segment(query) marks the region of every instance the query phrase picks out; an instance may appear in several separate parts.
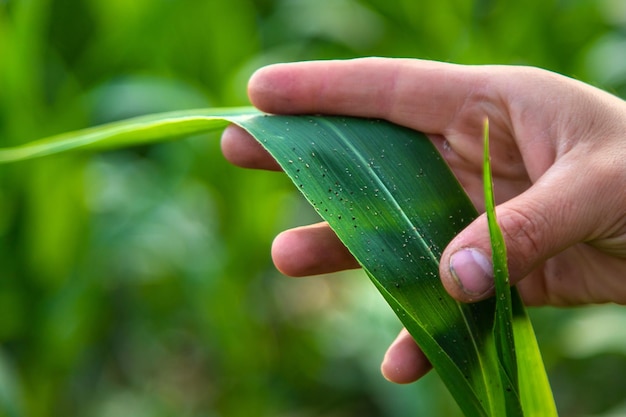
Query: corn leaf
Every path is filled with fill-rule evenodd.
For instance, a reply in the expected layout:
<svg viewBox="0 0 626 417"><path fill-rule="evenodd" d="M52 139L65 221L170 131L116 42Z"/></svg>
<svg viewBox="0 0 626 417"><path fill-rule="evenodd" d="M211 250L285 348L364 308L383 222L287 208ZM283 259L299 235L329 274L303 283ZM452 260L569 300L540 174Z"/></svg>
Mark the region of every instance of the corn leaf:
<svg viewBox="0 0 626 417"><path fill-rule="evenodd" d="M485 206L491 243L496 297L496 314L493 332L498 357L500 364L501 380L507 394L506 398L507 416L523 416L522 406L520 401L517 364L513 326L513 314L508 272L506 247L502 233L497 222L489 150L489 123L487 118L484 123L483 182L484 186Z"/></svg>
<svg viewBox="0 0 626 417"><path fill-rule="evenodd" d="M455 178L430 141L422 134L384 121L336 117L306 116L267 116L250 108L222 110L197 110L148 116L57 136L14 148L0 150L0 164L76 149L101 149L142 144L223 128L227 123L235 123L250 132L272 155L315 209L329 224L352 253L423 350L462 409L467 416L505 416L510 414L511 383L503 381L502 375L514 375L509 371L503 372L503 360L494 340L496 303L493 299L473 304L463 304L451 299L441 284L438 272L441 253L451 239L478 215ZM524 364L519 363L520 396L526 415L556 416L549 386L530 323L517 294L513 289L513 332L518 344L518 355L524 355Z"/></svg>

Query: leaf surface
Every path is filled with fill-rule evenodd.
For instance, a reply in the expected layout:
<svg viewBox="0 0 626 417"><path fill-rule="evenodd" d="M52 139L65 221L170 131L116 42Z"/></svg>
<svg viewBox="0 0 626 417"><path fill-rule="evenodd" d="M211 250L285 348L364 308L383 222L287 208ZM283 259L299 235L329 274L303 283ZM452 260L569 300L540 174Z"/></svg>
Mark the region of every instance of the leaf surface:
<svg viewBox="0 0 626 417"><path fill-rule="evenodd" d="M248 108L196 110L148 116L53 137L15 148L0 150L0 164L76 149L103 149L149 143L170 138L221 129L234 122L248 131L271 153L297 187L348 248L423 350L462 409L467 416L507 416L507 387L501 380L502 362L494 343L495 300L488 300L473 304L461 304L448 296L439 279L439 259L448 242L478 215L454 176L430 141L422 134L384 121L324 116L268 116ZM552 416L551 411L544 413L552 398L530 323L520 302L514 302L513 325L515 338L526 343L518 352L532 357L533 371L527 371L520 365L520 391L525 409L541 410L541 414L526 414ZM543 393L534 392L532 385L538 378ZM513 300L519 300L514 289Z"/></svg>

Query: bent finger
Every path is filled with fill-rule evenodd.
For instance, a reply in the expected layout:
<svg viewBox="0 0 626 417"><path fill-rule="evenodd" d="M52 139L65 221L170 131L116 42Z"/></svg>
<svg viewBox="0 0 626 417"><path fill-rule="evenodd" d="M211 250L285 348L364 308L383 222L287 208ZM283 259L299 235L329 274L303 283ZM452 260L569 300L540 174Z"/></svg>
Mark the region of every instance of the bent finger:
<svg viewBox="0 0 626 417"><path fill-rule="evenodd" d="M323 222L312 225L304 226L288 230L278 235L275 239L272 246L272 257L277 269L286 275L296 277L323 274L349 269L355 269L359 267L358 263L327 223Z"/></svg>
<svg viewBox="0 0 626 417"><path fill-rule="evenodd" d="M414 382L423 376L431 370L432 366L422 351L411 336L406 329L403 329L387 351L383 360L381 367L381 372L386 379L392 382L403 384Z"/></svg>
<svg viewBox="0 0 626 417"><path fill-rule="evenodd" d="M221 145L222 153L228 161L236 165L247 168L271 170L272 171L280 171L281 169L279 165L276 161L262 146L259 142L243 129L236 125L230 124L224 131L221 138Z"/></svg>

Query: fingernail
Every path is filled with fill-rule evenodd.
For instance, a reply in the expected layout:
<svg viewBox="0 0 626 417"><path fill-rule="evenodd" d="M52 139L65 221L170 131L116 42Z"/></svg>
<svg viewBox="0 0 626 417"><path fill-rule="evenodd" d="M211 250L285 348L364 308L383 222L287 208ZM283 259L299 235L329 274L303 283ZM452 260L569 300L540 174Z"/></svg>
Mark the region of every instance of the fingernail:
<svg viewBox="0 0 626 417"><path fill-rule="evenodd" d="M451 256L450 263L450 271L452 276L464 293L473 296L483 295L494 287L494 282L491 262L479 249L467 248L458 251Z"/></svg>

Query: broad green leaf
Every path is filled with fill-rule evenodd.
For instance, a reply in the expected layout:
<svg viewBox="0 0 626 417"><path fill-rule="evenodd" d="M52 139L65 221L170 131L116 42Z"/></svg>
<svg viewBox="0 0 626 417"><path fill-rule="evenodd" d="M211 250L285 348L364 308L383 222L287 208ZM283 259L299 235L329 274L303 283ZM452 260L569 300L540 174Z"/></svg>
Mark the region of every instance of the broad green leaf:
<svg viewBox="0 0 626 417"><path fill-rule="evenodd" d="M453 175L432 144L423 134L379 120L313 116L268 116L249 109L229 110L197 110L150 116L54 137L17 148L0 150L0 162L8 162L75 149L98 149L133 145L222 128L228 123L235 123L250 132L273 156L316 210L329 224L352 253L424 351L467 416L506 416L508 384L502 384L501 372L502 363L495 345L493 333L496 303L493 299L473 304L458 303L447 294L439 280L438 265L442 251L451 239L478 215ZM525 410L538 410L536 415L555 416L548 384L530 324L520 303L514 303L513 324L515 339L524 345L517 351L532 358L533 370L524 370L525 364L520 364L520 391ZM535 377L542 392L531 392ZM527 406L524 397L537 401L537 405Z"/></svg>
<svg viewBox="0 0 626 417"><path fill-rule="evenodd" d="M380 121L338 118L273 116L255 121L254 125L242 124L254 134L269 133L269 139L261 141L277 160L320 214L331 226L357 259L437 368L458 402L468 415L504 415L504 397L498 374L496 358L483 355L483 345L490 335L491 328L480 329L486 323L492 323L493 303L470 305L458 304L444 290L439 280L438 261L445 246L457 232L475 218L476 212L452 174L431 143L421 134Z"/></svg>

